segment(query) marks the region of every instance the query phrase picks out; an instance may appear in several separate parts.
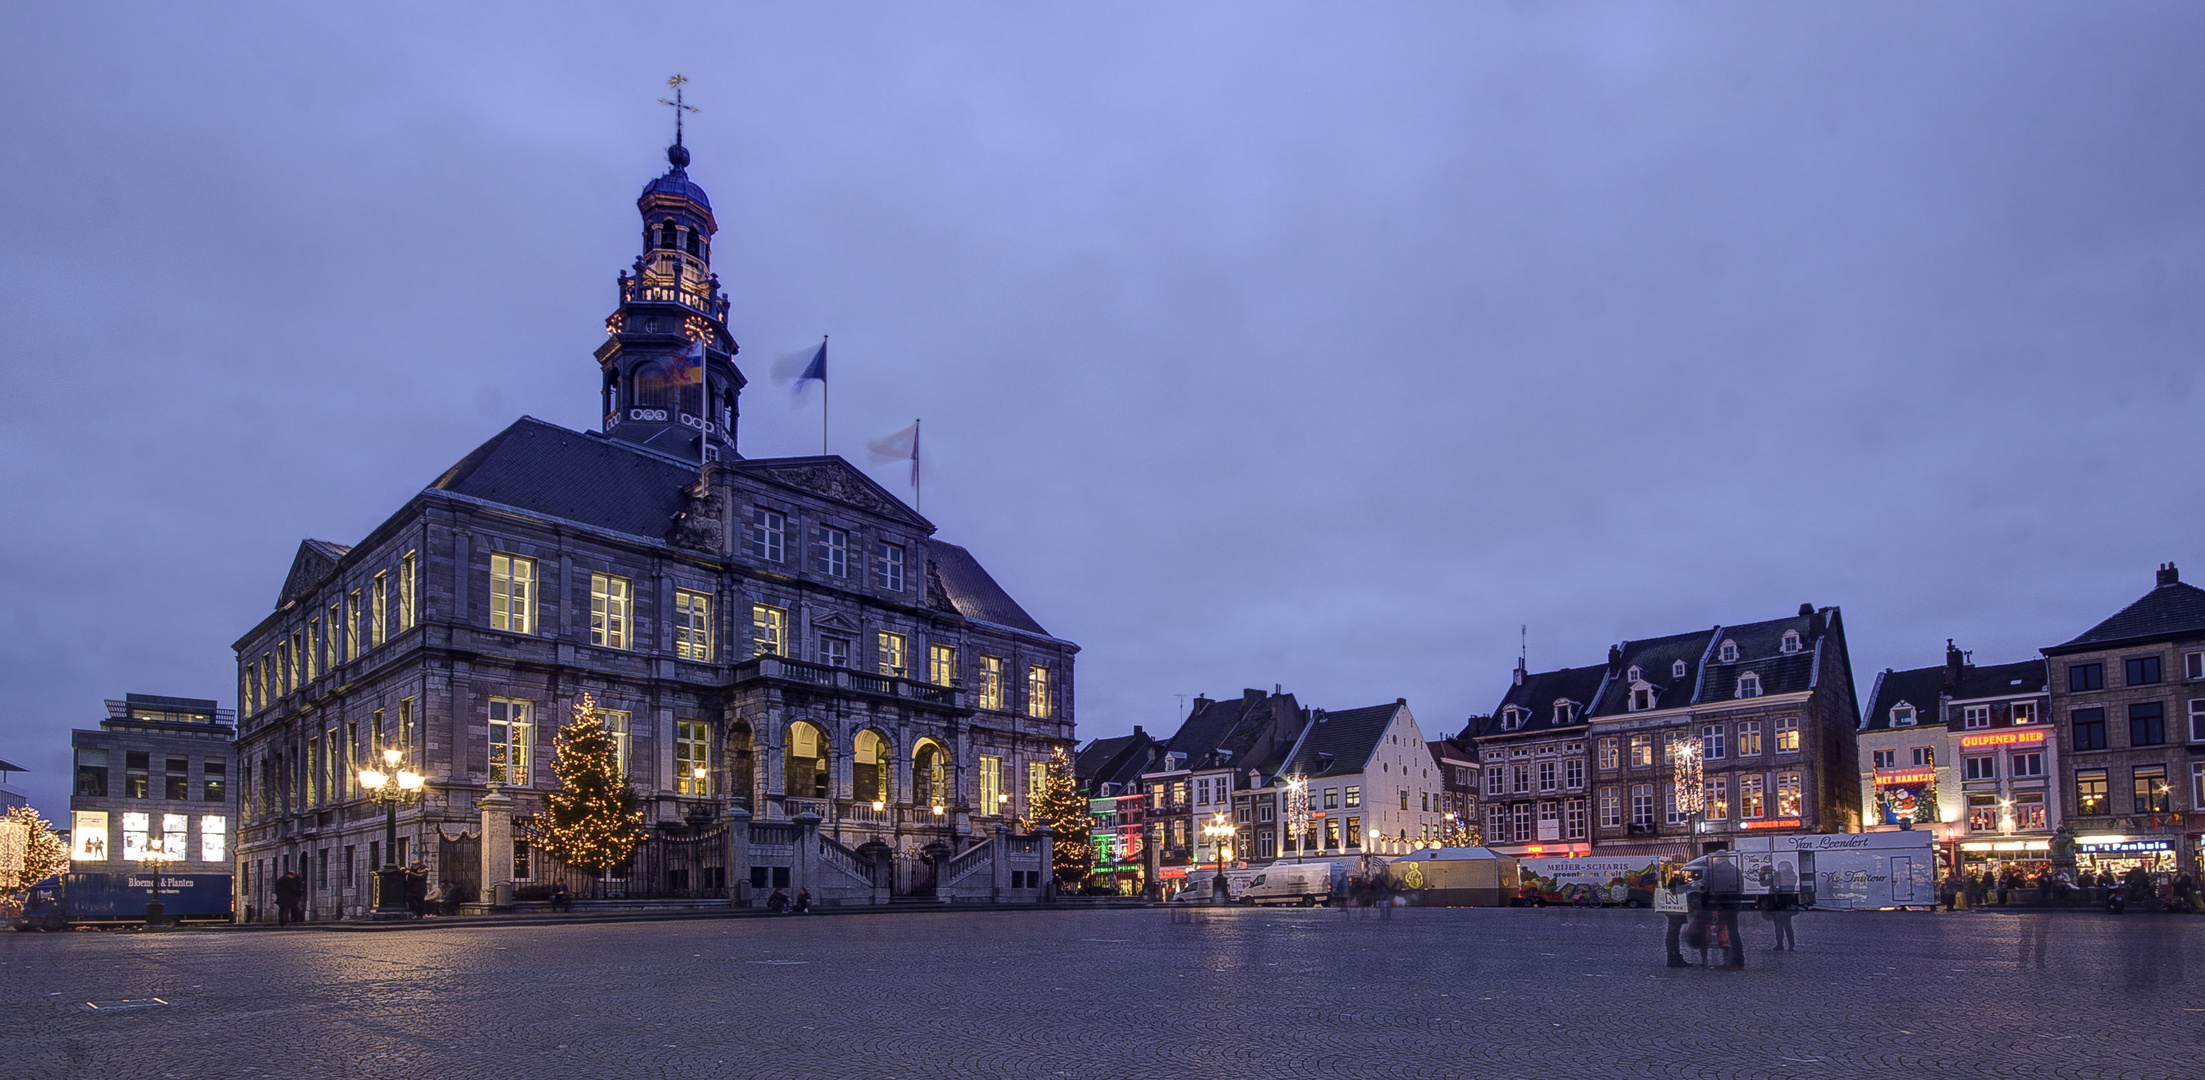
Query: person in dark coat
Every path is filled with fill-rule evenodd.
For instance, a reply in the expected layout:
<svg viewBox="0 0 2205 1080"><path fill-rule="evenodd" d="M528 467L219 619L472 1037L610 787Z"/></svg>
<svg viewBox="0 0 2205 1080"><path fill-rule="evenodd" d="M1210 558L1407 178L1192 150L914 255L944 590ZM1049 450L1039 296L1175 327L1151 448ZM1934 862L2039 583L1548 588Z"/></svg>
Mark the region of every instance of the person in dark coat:
<svg viewBox="0 0 2205 1080"><path fill-rule="evenodd" d="M1743 875L1738 865L1730 858L1711 858L1704 878L1709 906L1715 910L1715 927L1721 931L1726 951L1724 967L1741 969L1746 966L1743 944L1737 924L1737 909L1743 901Z"/></svg>
<svg viewBox="0 0 2205 1080"><path fill-rule="evenodd" d="M303 905L304 879L294 871L287 871L274 882L274 892L279 919L279 926L286 926L295 921L303 922Z"/></svg>
<svg viewBox="0 0 2205 1080"><path fill-rule="evenodd" d="M800 914L808 913L812 905L812 897L807 889L800 889L794 904L794 912Z"/></svg>
<svg viewBox="0 0 2205 1080"><path fill-rule="evenodd" d="M571 911L573 906L573 897L565 883L562 881L555 884L550 896L550 906L555 911L564 912Z"/></svg>
<svg viewBox="0 0 2205 1080"><path fill-rule="evenodd" d="M776 888L766 901L766 909L773 913L782 913L787 909L789 902L788 898L782 889Z"/></svg>
<svg viewBox="0 0 2205 1080"><path fill-rule="evenodd" d="M426 917L428 913L428 876L424 865L417 862L407 868L404 877L404 895L407 908L416 918Z"/></svg>

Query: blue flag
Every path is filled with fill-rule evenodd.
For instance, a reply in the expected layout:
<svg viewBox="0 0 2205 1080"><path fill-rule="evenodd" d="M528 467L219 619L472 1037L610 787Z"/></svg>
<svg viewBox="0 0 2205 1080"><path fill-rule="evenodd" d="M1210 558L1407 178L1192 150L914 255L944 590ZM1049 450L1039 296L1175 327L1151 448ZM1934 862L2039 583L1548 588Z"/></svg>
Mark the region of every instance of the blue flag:
<svg viewBox="0 0 2205 1080"><path fill-rule="evenodd" d="M807 365L796 379L799 384L809 380L817 380L823 383L827 380L827 343L824 338Z"/></svg>

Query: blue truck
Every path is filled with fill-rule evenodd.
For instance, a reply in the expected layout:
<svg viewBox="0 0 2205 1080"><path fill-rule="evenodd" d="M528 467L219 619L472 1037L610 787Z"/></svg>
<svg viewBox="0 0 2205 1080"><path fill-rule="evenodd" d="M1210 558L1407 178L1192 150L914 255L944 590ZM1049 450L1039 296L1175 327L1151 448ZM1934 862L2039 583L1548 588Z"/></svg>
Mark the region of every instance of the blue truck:
<svg viewBox="0 0 2205 1080"><path fill-rule="evenodd" d="M123 925L143 923L154 880L151 872L72 872L45 879L31 889L16 927L20 930L57 930L80 926ZM183 922L229 922L232 917L232 874L169 874L160 875L160 897L167 920Z"/></svg>

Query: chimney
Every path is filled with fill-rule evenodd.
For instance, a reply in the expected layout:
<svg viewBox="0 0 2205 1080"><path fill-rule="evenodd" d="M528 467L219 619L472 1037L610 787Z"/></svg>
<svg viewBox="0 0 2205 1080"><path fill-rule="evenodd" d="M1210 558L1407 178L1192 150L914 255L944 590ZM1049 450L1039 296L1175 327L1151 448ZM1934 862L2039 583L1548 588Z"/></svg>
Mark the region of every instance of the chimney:
<svg viewBox="0 0 2205 1080"><path fill-rule="evenodd" d="M1798 613L1798 617L1811 617L1815 612L1815 606L1811 603L1803 603L1799 606Z"/></svg>
<svg viewBox="0 0 2205 1080"><path fill-rule="evenodd" d="M1279 696L1283 695L1283 683L1275 683L1274 686L1273 696Z"/></svg>
<svg viewBox="0 0 2205 1080"><path fill-rule="evenodd" d="M1809 639L1818 639L1824 636L1827 630L1827 617L1821 612L1817 610L1808 612L1809 624Z"/></svg>
<svg viewBox="0 0 2205 1080"><path fill-rule="evenodd" d="M1524 658L1520 656L1517 664L1513 672L1513 685L1519 687L1525 684L1527 675Z"/></svg>
<svg viewBox="0 0 2205 1080"><path fill-rule="evenodd" d="M1607 669L1610 676L1614 676L1620 671L1622 664L1622 653L1619 645L1612 644L1608 654L1608 665Z"/></svg>
<svg viewBox="0 0 2205 1080"><path fill-rule="evenodd" d="M2161 587L2178 584L2180 579L2175 563L2169 562L2161 565L2157 573L2157 585Z"/></svg>
<svg viewBox="0 0 2205 1080"><path fill-rule="evenodd" d="M1133 726L1132 734L1137 739L1145 738L1145 733L1141 725L1137 724Z"/></svg>
<svg viewBox="0 0 2205 1080"><path fill-rule="evenodd" d="M1952 639L1948 639L1945 659L1944 688L1948 693L1956 690L1965 664L1964 654L1954 646Z"/></svg>

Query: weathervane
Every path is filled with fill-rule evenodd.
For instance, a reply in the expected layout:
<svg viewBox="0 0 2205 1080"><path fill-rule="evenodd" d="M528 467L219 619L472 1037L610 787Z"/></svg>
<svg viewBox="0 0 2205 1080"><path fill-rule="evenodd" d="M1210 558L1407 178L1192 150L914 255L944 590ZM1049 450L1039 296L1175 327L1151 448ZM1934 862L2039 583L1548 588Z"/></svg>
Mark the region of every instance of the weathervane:
<svg viewBox="0 0 2205 1080"><path fill-rule="evenodd" d="M676 97L672 100L660 98L658 103L674 108L677 122L676 146L682 142L683 113L700 111L695 107L687 106L682 99L682 86L688 81L685 76L678 73L669 78L668 85L675 89Z"/></svg>

